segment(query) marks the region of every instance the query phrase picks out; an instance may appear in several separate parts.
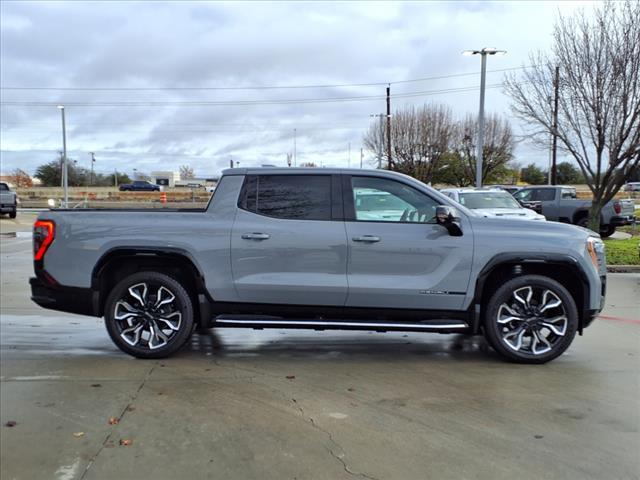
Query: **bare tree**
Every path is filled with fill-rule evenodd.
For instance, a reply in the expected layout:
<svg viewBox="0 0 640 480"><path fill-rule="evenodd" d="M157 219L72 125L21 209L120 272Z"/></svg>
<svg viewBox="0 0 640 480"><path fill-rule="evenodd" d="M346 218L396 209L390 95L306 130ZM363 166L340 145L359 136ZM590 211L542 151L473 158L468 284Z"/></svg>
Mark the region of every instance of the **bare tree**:
<svg viewBox="0 0 640 480"><path fill-rule="evenodd" d="M181 180L186 180L195 178L194 172L193 168L188 165L182 165L179 170Z"/></svg>
<svg viewBox="0 0 640 480"><path fill-rule="evenodd" d="M482 180L483 182L505 167L513 158L513 154L515 147L515 141L509 121L493 113L485 119L485 137L483 148ZM462 161L464 168L464 180L460 180L467 185L472 184L475 178L476 164L476 141L478 129L478 116L467 115L463 121L457 122L452 148Z"/></svg>
<svg viewBox="0 0 640 480"><path fill-rule="evenodd" d="M33 186L33 182L30 176L23 170L18 168L19 169L15 169L11 176L9 178L16 188L31 187Z"/></svg>
<svg viewBox="0 0 640 480"><path fill-rule="evenodd" d="M533 67L526 69L522 79L511 76L507 77L505 87L513 102L512 108L517 115L530 124L532 138L540 140L542 136L557 135L560 147L575 158L593 194L594 199L589 216L589 227L598 232L602 206L611 200L640 161L640 2L628 0L623 3L609 2L595 8L591 18L583 11L571 17L560 17L554 28L552 52L532 54ZM558 99L558 121L555 129L553 117L555 67L559 66Z"/></svg>
<svg viewBox="0 0 640 480"><path fill-rule="evenodd" d="M385 158L391 170L402 172L424 181L430 181L435 170L438 166L442 155L448 151L453 129L453 123L450 109L443 105L427 105L420 107L409 107L396 111L393 115L391 125L392 159L386 158L387 135L384 126L385 119L381 119L372 125L364 138L364 146L380 158Z"/></svg>

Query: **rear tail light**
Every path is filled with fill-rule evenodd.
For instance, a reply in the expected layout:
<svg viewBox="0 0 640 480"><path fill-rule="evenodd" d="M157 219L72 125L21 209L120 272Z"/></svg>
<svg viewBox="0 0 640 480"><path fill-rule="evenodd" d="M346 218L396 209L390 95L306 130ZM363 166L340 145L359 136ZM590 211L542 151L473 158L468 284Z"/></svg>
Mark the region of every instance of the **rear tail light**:
<svg viewBox="0 0 640 480"><path fill-rule="evenodd" d="M622 210L621 204L619 201L615 201L613 205L614 210L616 214L620 214Z"/></svg>
<svg viewBox="0 0 640 480"><path fill-rule="evenodd" d="M44 254L53 241L55 233L55 225L53 221L41 220L37 220L34 225L33 232L33 238L34 260L38 261L43 259Z"/></svg>

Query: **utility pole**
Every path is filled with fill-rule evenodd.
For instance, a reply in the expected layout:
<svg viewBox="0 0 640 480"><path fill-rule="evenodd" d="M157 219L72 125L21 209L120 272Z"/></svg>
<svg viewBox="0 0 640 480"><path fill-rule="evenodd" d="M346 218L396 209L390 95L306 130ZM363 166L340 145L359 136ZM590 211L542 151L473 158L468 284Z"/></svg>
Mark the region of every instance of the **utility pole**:
<svg viewBox="0 0 640 480"><path fill-rule="evenodd" d="M297 166L297 143L296 145L297 139L297 129L294 128L294 140L293 157L293 161L294 167Z"/></svg>
<svg viewBox="0 0 640 480"><path fill-rule="evenodd" d="M552 185L556 185L557 181L557 139L558 117L559 89L559 66L555 66L554 91L554 99L553 122L552 154L552 162L550 175L551 183Z"/></svg>
<svg viewBox="0 0 640 480"><path fill-rule="evenodd" d="M351 153L351 142L349 142L348 145L348 166L350 169Z"/></svg>
<svg viewBox="0 0 640 480"><path fill-rule="evenodd" d="M93 152L89 152L91 156L91 168L90 181L90 185L93 186L94 170L95 157L95 153Z"/></svg>
<svg viewBox="0 0 640 480"><path fill-rule="evenodd" d="M361 146L360 153L360 169L364 168L363 167L363 149Z"/></svg>
<svg viewBox="0 0 640 480"><path fill-rule="evenodd" d="M234 163L232 157L230 157L230 168L234 168Z"/></svg>
<svg viewBox="0 0 640 480"><path fill-rule="evenodd" d="M388 170L391 170L392 159L391 156L391 113L390 90L390 84L387 85L386 92L386 111L387 109L386 118L387 140Z"/></svg>
<svg viewBox="0 0 640 480"><path fill-rule="evenodd" d="M64 105L59 105L58 107L61 111L62 128L63 142L63 161L62 180L64 195L64 208L68 208L68 161L67 157L66 136L65 109Z"/></svg>
<svg viewBox="0 0 640 480"><path fill-rule="evenodd" d="M114 169L114 185L117 189L118 185L118 174L117 169Z"/></svg>

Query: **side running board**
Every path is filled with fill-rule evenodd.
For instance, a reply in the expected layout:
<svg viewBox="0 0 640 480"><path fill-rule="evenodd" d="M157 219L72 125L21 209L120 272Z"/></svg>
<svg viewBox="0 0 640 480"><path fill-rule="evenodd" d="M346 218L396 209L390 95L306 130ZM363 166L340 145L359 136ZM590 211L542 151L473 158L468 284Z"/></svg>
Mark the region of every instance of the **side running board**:
<svg viewBox="0 0 640 480"><path fill-rule="evenodd" d="M235 316L230 317L222 316L215 318L213 322L214 327L254 328L258 329L269 328L296 328L321 330L330 329L389 331L413 331L436 332L461 331L469 328L468 324L460 320L453 319L431 320L419 322L385 322L341 320L294 319L243 317Z"/></svg>

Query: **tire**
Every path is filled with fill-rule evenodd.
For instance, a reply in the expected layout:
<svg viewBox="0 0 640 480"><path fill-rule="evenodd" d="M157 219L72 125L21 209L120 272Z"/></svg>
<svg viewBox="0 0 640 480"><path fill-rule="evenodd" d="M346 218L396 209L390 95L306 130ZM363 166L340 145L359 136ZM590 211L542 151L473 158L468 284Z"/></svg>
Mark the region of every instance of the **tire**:
<svg viewBox="0 0 640 480"><path fill-rule="evenodd" d="M611 236L616 231L616 227L612 225L608 225L606 226L602 226L599 233L602 238L607 238Z"/></svg>
<svg viewBox="0 0 640 480"><path fill-rule="evenodd" d="M105 324L110 337L122 351L138 358L155 359L168 357L184 346L193 331L193 321L194 311L190 295L178 281L162 272L146 271L130 275L117 284L110 293L105 304Z"/></svg>
<svg viewBox="0 0 640 480"><path fill-rule="evenodd" d="M15 219L17 215L17 211L14 209L13 211L9 213L9 218L14 219Z"/></svg>
<svg viewBox="0 0 640 480"><path fill-rule="evenodd" d="M583 216L585 217L581 217L576 223L576 225L587 229L591 230L588 226L589 221L588 216ZM602 231L602 227L601 225L601 229L599 233ZM614 230L615 232L615 228L614 226Z"/></svg>
<svg viewBox="0 0 640 480"><path fill-rule="evenodd" d="M538 275L524 275L508 281L495 291L487 305L484 321L484 328L486 339L496 352L510 361L528 364L541 364L553 360L564 352L571 344L575 336L578 325L578 313L576 305L570 293L558 282L550 278Z"/></svg>

